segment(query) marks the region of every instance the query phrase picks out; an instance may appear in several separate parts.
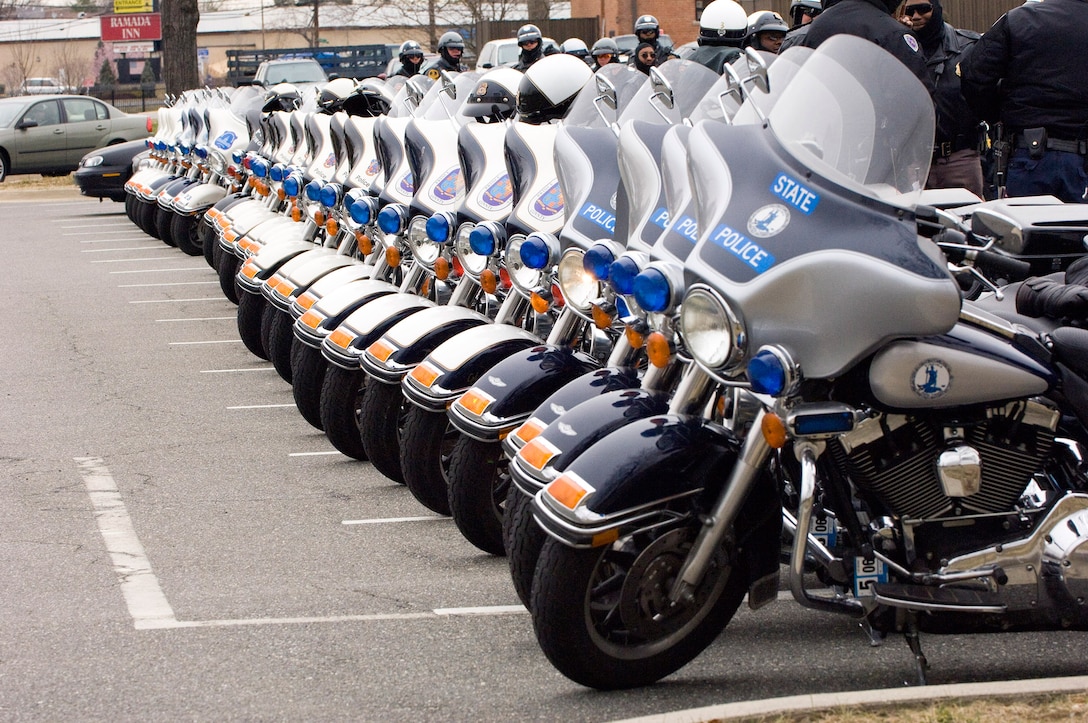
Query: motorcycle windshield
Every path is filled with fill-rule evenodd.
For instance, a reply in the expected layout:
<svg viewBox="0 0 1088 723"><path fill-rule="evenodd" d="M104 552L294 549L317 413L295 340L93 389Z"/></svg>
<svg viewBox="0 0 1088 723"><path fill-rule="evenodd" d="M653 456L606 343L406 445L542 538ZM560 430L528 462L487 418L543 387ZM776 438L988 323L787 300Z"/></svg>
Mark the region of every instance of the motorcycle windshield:
<svg viewBox="0 0 1088 723"><path fill-rule="evenodd" d="M568 127L605 128L619 121L620 117L646 81L646 76L625 65L611 64L600 69L594 76L580 91L563 119L563 125ZM614 93L616 103L614 109L604 97Z"/></svg>
<svg viewBox="0 0 1088 723"><path fill-rule="evenodd" d="M692 130L689 143L691 181L696 198L697 244L685 263L690 282L705 282L722 294L743 324L744 360L765 344L785 347L810 379L840 375L866 354L892 338L944 333L957 322L960 293L935 245L918 237L914 216L902 203L919 188L928 171L933 129L933 107L922 85L898 60L871 42L845 35L827 40L804 62L772 108L769 124L730 125L703 121Z"/></svg>
<svg viewBox="0 0 1088 723"><path fill-rule="evenodd" d="M452 88L441 79L432 85L418 111L415 117L428 121L450 121L459 127L472 119L459 113L460 108L467 100L472 92L478 84L480 73L474 72L462 72L452 77Z"/></svg>

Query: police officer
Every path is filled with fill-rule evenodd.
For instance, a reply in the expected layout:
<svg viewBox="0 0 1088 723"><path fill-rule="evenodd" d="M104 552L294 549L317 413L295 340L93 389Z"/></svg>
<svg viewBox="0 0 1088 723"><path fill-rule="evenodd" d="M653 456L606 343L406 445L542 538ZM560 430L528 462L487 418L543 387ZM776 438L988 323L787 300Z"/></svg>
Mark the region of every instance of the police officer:
<svg viewBox="0 0 1088 723"><path fill-rule="evenodd" d="M956 68L962 55L979 38L979 34L968 30L958 30L944 20L941 0L908 0L903 12L919 40L934 86L934 101L936 108L936 127L933 159L927 184L927 188L966 188L982 198L984 190L979 144L979 117L968 105L962 94Z"/></svg>
<svg viewBox="0 0 1088 723"><path fill-rule="evenodd" d="M646 14L638 17L635 22L634 27L635 34L639 43L647 43L653 46L655 57L655 65L660 65L669 59L680 57L673 52L672 46L663 46L660 42L660 24L655 16ZM635 60L633 56L630 62L634 64Z"/></svg>
<svg viewBox="0 0 1088 723"><path fill-rule="evenodd" d="M827 8L808 24L805 36L798 44L807 47L815 48L830 37L839 34L849 34L871 40L904 63L923 83L931 93L933 88L929 73L916 36L892 15L901 0L842 0Z"/></svg>
<svg viewBox="0 0 1088 723"><path fill-rule="evenodd" d="M595 42L592 47L590 53L593 60L592 69L595 71L606 65L619 62L619 48L616 42L612 38L606 37L602 37Z"/></svg>
<svg viewBox="0 0 1088 723"><path fill-rule="evenodd" d="M753 47L754 49L774 54L778 53L786 33L789 29L785 22L778 13L768 10L754 12L748 16L748 23L747 34L743 43L745 47Z"/></svg>
<svg viewBox="0 0 1088 723"><path fill-rule="evenodd" d="M779 49L779 53L794 45L798 45L807 33L809 23L824 10L825 3L820 0L792 0L789 11L789 16L792 24Z"/></svg>
<svg viewBox="0 0 1088 723"><path fill-rule="evenodd" d="M440 37L437 47L439 57L426 66L422 71L433 79L438 79L439 71L456 72L466 71L467 67L460 61L464 51L464 42L460 34L455 31L448 31Z"/></svg>
<svg viewBox="0 0 1088 723"><path fill-rule="evenodd" d="M394 75L398 76L411 77L419 73L423 65L424 53L421 45L417 42L413 40L407 40L400 46L398 58L401 65Z"/></svg>
<svg viewBox="0 0 1088 723"><path fill-rule="evenodd" d="M714 0L705 6L700 17L700 27L696 50L688 56L688 60L699 63L720 74L723 72L724 66L742 54L741 47L747 34L748 20L743 8L733 0Z"/></svg>
<svg viewBox="0 0 1088 723"><path fill-rule="evenodd" d="M963 91L967 100L986 120L1001 120L1006 138L1012 139L1012 151L1007 170L1007 191L1010 196L1052 194L1067 202L1087 202L1088 174L1085 169L1088 152L1088 82L1088 3L1084 0L1049 0L1024 4L1007 12L986 32L960 64Z"/></svg>
<svg viewBox="0 0 1088 723"><path fill-rule="evenodd" d="M532 24L527 24L520 27L517 33L517 44L521 50L518 61L513 68L523 72L546 55L554 54L555 50L550 48L548 52L544 52L541 32L537 26Z"/></svg>

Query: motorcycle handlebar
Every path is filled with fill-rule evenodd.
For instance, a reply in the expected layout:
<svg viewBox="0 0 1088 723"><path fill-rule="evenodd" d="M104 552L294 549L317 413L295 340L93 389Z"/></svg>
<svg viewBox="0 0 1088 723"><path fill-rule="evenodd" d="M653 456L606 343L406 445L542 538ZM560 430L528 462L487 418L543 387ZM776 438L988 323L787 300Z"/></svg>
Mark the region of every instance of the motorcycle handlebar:
<svg viewBox="0 0 1088 723"><path fill-rule="evenodd" d="M988 275L1000 276L1010 281L1021 280L1031 275L1031 267L1029 263L997 252L972 248L967 242L966 236L961 232L946 228L935 239L948 259L954 263L968 262Z"/></svg>

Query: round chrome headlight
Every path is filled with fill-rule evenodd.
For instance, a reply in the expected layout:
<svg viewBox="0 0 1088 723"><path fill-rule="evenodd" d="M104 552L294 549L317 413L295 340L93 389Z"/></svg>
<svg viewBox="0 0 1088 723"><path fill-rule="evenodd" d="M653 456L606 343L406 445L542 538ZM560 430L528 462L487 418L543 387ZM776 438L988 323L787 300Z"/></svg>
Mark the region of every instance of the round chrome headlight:
<svg viewBox="0 0 1088 723"><path fill-rule="evenodd" d="M430 239L427 233L427 217L420 215L412 217L408 227L407 239L415 259L428 268L432 268L441 253L441 245Z"/></svg>
<svg viewBox="0 0 1088 723"><path fill-rule="evenodd" d="M737 316L721 298L708 287L696 286L691 288L683 301L680 312L681 334L688 349L697 362L711 370L729 369L741 361L745 352L746 334Z"/></svg>
<svg viewBox="0 0 1088 723"><path fill-rule="evenodd" d="M532 293L541 283L543 276L543 272L526 266L521 257L521 247L527 237L518 233L509 238L504 256L506 270L514 286L526 296Z"/></svg>
<svg viewBox="0 0 1088 723"><path fill-rule="evenodd" d="M477 227L474 223L465 222L458 229L454 248L456 255L465 271L473 277L477 277L487 268L490 257L476 253L472 245L471 236Z"/></svg>
<svg viewBox="0 0 1088 723"><path fill-rule="evenodd" d="M213 150L210 155L209 165L212 171L223 176L226 172L227 161L219 151Z"/></svg>
<svg viewBox="0 0 1088 723"><path fill-rule="evenodd" d="M578 248L571 248L564 253L558 265L558 282L566 303L578 311L588 313L592 302L600 296L600 285L594 276L585 269L583 262L584 252Z"/></svg>

